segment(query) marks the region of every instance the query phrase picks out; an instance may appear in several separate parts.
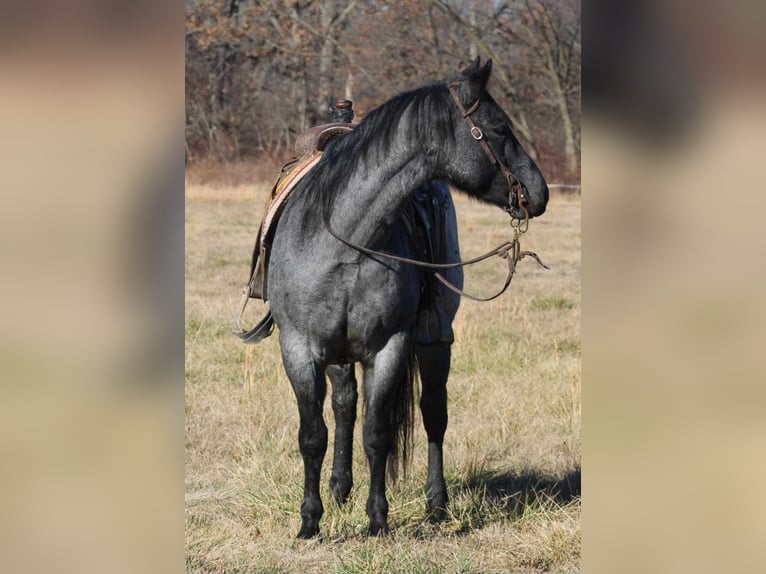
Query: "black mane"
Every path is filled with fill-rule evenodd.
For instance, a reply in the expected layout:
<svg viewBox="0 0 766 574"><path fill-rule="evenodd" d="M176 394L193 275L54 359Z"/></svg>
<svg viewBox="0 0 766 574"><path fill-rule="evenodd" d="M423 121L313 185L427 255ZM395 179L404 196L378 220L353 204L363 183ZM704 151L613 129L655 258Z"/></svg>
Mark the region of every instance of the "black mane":
<svg viewBox="0 0 766 574"><path fill-rule="evenodd" d="M398 123L403 117L407 122L411 137L421 139L422 144L432 141L434 136L441 139L453 136L451 126L449 105L450 101L449 94L444 83L436 83L397 95L368 113L364 119L349 137L345 137L332 144L327 151L328 159L336 159L338 155L354 154L370 160L380 160L379 154L385 155L394 143Z"/></svg>
<svg viewBox="0 0 766 574"><path fill-rule="evenodd" d="M294 194L311 193L313 198L305 202L304 209L313 213L330 214L337 195L337 190L345 188L358 162L366 162L372 167L382 164L387 156L395 152L397 131L406 128L411 144L424 149L435 141L446 141L454 138L450 106L452 102L445 83L441 82L398 94L368 113L352 132L329 144L321 160L300 183ZM314 231L324 223L322 219L307 213L304 221L308 229Z"/></svg>

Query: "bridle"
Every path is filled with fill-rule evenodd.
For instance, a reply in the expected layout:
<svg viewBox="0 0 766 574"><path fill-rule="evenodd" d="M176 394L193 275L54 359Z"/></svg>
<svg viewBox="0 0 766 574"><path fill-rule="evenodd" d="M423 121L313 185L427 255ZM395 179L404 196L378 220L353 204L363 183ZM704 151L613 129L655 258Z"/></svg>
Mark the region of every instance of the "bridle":
<svg viewBox="0 0 766 574"><path fill-rule="evenodd" d="M455 90L463 81L459 81L448 84L448 90L469 127L471 135L480 145L492 164L498 168L505 177L509 187L509 205L505 210L511 217L511 226L514 230L514 239L507 241L484 254L466 261L439 264L403 257L372 249L356 244L338 235L331 227L327 213L324 214L326 228L331 235L347 246L370 257L383 257L429 269L438 270L450 269L474 264L496 255L507 261L508 273L503 287L495 295L485 298L477 297L467 293L451 283L439 272L434 273L435 277L451 290L474 301L484 302L493 300L503 294L510 285L518 262L526 256L530 256L545 269L549 269L534 252L520 250L519 237L528 230L529 217L522 185L518 179L504 163L498 158L489 145L482 131L474 122L471 116L478 108L481 102L478 98L466 111ZM521 210L523 214L523 219L515 218L513 208Z"/></svg>
<svg viewBox="0 0 766 574"><path fill-rule="evenodd" d="M471 136L478 142L492 164L499 169L506 179L509 189L509 205L505 210L511 217L513 227L527 229L529 217L526 205L527 200L523 192L523 186L519 180L503 162L499 159L490 146L482 131L474 122L471 116L479 107L480 103L479 97L467 110L458 96L456 88L464 81L460 80L449 84L448 89L456 105L470 129ZM521 220L515 218L512 211L513 208L518 208L525 214Z"/></svg>

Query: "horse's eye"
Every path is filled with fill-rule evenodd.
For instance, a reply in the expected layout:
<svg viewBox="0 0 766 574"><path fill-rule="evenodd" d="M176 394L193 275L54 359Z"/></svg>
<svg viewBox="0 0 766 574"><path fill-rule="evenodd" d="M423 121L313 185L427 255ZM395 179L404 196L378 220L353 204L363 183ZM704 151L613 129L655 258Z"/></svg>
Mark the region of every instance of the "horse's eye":
<svg viewBox="0 0 766 574"><path fill-rule="evenodd" d="M492 126L488 129L489 134L498 138L503 138L508 136L508 127L505 123L500 125L496 125Z"/></svg>

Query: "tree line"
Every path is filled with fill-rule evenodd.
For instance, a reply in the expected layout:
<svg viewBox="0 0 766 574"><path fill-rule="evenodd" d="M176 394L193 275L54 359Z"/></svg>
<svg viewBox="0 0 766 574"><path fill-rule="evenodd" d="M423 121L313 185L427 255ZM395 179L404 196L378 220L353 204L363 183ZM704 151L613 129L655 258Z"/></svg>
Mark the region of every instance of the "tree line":
<svg viewBox="0 0 766 574"><path fill-rule="evenodd" d="M298 134L315 124L331 121L329 109L336 99L353 99L358 118L396 93L453 75L477 56L494 59L491 92L509 115L515 133L549 178L565 181L579 181L580 123L580 0L278 0L186 0L186 160L209 158L228 160L265 154L287 154Z"/></svg>

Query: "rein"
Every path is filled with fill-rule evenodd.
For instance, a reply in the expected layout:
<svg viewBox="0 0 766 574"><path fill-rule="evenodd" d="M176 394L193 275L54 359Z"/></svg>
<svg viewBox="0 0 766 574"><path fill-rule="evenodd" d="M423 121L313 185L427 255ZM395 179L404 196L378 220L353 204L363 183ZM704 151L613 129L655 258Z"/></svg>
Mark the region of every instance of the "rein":
<svg viewBox="0 0 766 574"><path fill-rule="evenodd" d="M396 261L402 262L429 269L449 269L471 265L482 261L495 255L506 260L508 271L504 284L500 291L490 297L482 298L467 293L450 282L438 271L433 275L448 288L458 294L474 301L487 302L497 298L505 292L510 285L516 269L516 264L526 256L533 257L544 269L549 269L534 252L520 250L519 237L528 230L529 217L521 183L505 164L496 156L487 142L482 131L473 121L470 115L478 109L480 103L478 99L466 110L459 98L455 89L461 82L456 82L448 85L449 92L469 127L471 135L480 145L490 160L505 176L509 186L509 207L504 210L512 216L510 224L514 231L514 237L482 255L460 262L439 264L399 256L367 248L352 242L338 235L331 227L328 216L324 214L326 228L331 235L345 245L361 253L371 257L383 257ZM524 215L523 219L515 219L511 210L513 206L519 207Z"/></svg>

